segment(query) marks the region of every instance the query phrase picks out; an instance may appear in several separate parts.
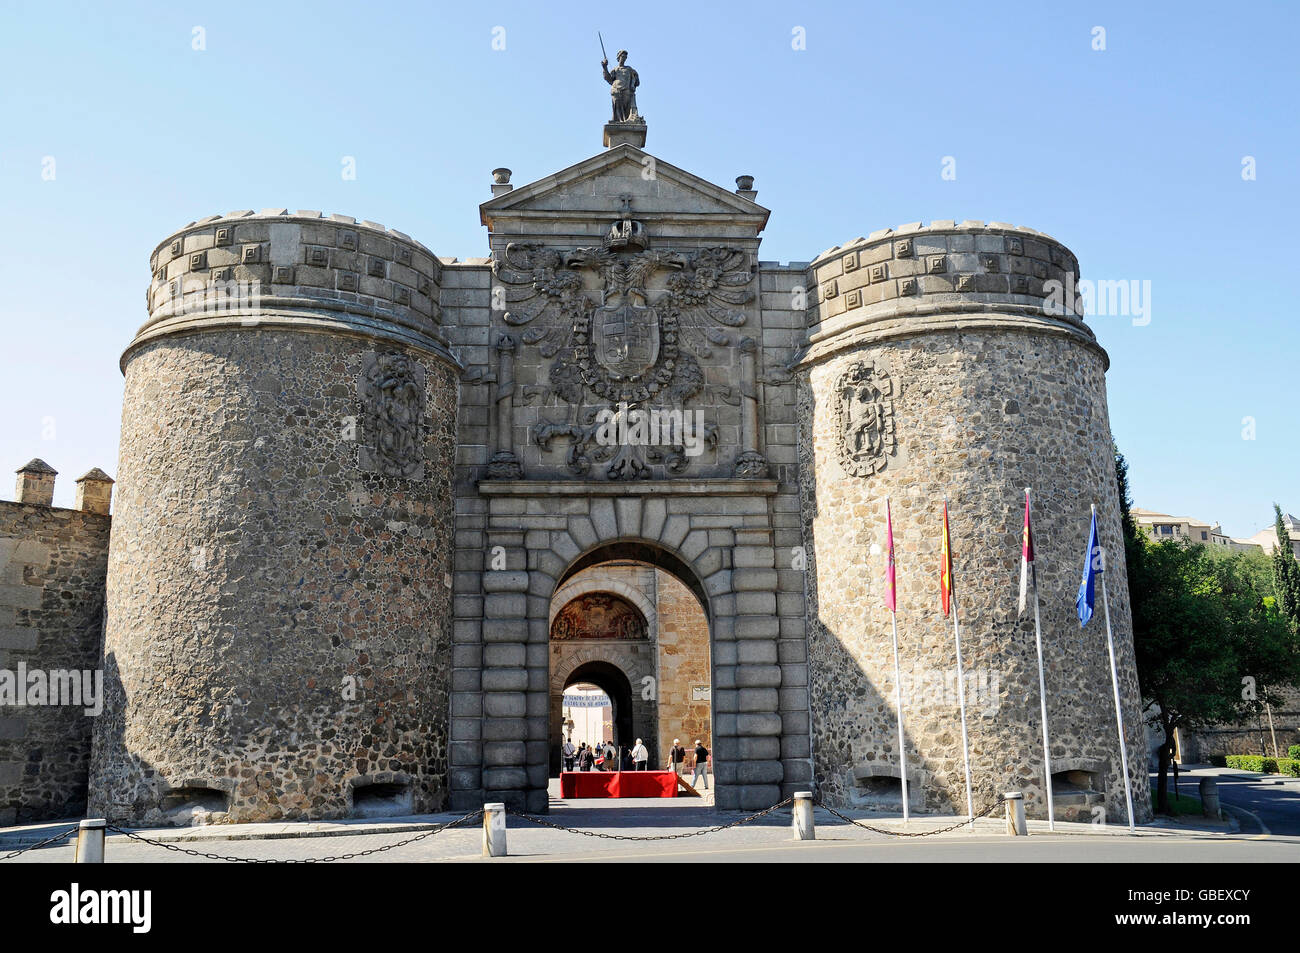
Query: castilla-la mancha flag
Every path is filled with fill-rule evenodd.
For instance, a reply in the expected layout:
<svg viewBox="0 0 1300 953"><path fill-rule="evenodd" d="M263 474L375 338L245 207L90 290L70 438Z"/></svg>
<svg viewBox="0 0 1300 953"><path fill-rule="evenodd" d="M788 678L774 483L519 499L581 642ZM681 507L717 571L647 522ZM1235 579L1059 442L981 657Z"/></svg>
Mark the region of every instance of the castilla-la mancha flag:
<svg viewBox="0 0 1300 953"><path fill-rule="evenodd" d="M945 500L943 508L943 514L940 574L942 610L945 616L950 615L950 608L953 591L953 568L947 505Z"/></svg>
<svg viewBox="0 0 1300 953"><path fill-rule="evenodd" d="M1030 519L1030 491L1026 489L1024 522L1022 546L1022 556L1019 601L1019 612L1024 613L1026 606L1027 598L1031 585L1036 593L1036 578L1034 572L1034 555L1033 540Z"/></svg>
<svg viewBox="0 0 1300 953"><path fill-rule="evenodd" d="M896 612L897 607L894 545L892 533L892 517L888 498L886 498L887 520L887 547L888 551L886 577L886 607L892 612Z"/></svg>

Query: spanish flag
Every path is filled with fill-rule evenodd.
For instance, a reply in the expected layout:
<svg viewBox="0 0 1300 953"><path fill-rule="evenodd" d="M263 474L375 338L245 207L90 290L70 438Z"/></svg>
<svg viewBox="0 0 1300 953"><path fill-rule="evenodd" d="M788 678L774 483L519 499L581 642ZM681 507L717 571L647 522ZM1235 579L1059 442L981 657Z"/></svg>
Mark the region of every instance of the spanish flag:
<svg viewBox="0 0 1300 953"><path fill-rule="evenodd" d="M947 505L946 499L943 508L942 540L940 576L942 609L945 616L949 616L953 590L953 568Z"/></svg>

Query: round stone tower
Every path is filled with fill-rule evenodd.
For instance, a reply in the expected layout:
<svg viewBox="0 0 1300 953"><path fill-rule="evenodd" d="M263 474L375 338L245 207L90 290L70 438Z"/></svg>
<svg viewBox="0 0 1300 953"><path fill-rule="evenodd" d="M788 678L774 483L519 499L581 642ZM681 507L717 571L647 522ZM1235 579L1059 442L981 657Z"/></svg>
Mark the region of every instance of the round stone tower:
<svg viewBox="0 0 1300 953"><path fill-rule="evenodd" d="M453 522L451 471L454 461L458 369L438 326L441 265L429 250L398 231L340 216L272 210L211 217L184 227L153 252L148 319L122 356L125 387L116 508L107 585L104 716L95 725L90 811L121 822L188 823L196 819L241 821L423 812L442 808L446 790Z"/></svg>
<svg viewBox="0 0 1300 953"><path fill-rule="evenodd" d="M900 784L890 612L884 606L886 496L891 502L898 585L898 624L907 767L912 810L965 814L966 804L952 619L942 615L939 579L942 505L949 499L976 811L1003 790L1024 790L1031 815L1047 816L1033 612L1017 613L1025 487L1032 487L1056 816L1093 820L1101 807L1112 821L1124 817L1124 791L1102 609L1082 632L1074 609L1092 503L1109 560L1107 576L1135 805L1139 818L1149 816L1149 794L1104 376L1109 359L1078 314L1076 257L1041 232L1002 224L935 222L879 232L823 253L808 269L816 294L801 381L801 480L803 515L809 538L809 646L815 770L823 794L841 804L897 810Z"/></svg>

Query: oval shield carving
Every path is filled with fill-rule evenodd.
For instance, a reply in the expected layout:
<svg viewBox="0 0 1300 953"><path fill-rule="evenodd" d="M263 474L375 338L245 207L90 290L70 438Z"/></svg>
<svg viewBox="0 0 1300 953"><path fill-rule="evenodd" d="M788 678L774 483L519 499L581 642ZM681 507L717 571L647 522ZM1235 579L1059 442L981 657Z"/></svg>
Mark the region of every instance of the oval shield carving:
<svg viewBox="0 0 1300 953"><path fill-rule="evenodd" d="M841 465L849 475L864 477L883 470L896 449L892 381L884 369L870 362L858 362L851 365L840 374L835 387L836 414Z"/></svg>

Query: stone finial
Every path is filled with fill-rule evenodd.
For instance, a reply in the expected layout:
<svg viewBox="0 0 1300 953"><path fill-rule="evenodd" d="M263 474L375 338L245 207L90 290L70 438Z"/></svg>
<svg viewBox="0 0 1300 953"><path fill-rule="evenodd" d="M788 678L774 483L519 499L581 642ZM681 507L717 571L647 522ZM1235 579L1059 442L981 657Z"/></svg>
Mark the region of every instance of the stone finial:
<svg viewBox="0 0 1300 953"><path fill-rule="evenodd" d="M41 459L35 458L16 471L18 475L15 493L15 502L33 505L49 506L52 504L56 471Z"/></svg>
<svg viewBox="0 0 1300 953"><path fill-rule="evenodd" d="M754 178L752 175L741 175L736 178L737 189L736 194L750 201L755 201L757 193L753 188Z"/></svg>
<svg viewBox="0 0 1300 953"><path fill-rule="evenodd" d="M110 513L112 488L115 481L99 468L95 467L76 480L75 508L84 512L106 515Z"/></svg>
<svg viewBox="0 0 1300 953"><path fill-rule="evenodd" d="M505 194L513 190L514 186L510 184L510 179L512 174L512 170L503 167L492 170L493 180L491 190L494 197Z"/></svg>

